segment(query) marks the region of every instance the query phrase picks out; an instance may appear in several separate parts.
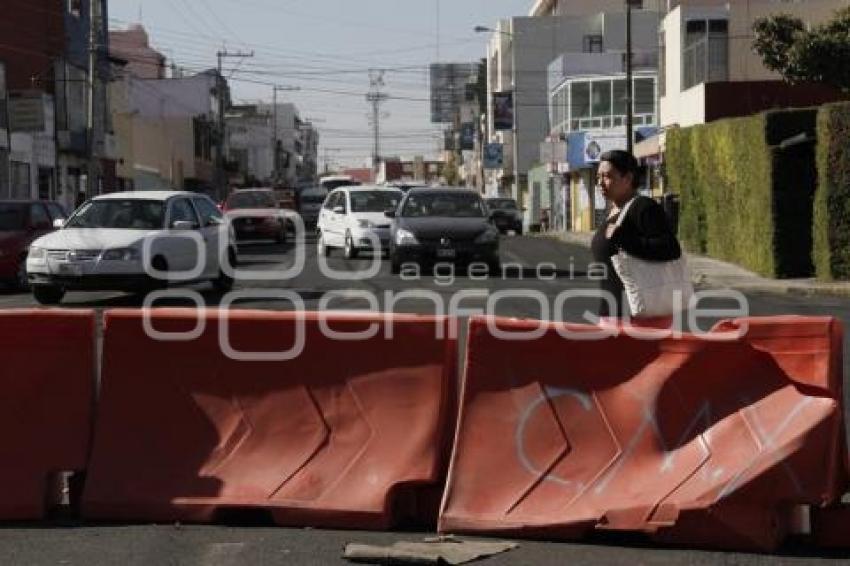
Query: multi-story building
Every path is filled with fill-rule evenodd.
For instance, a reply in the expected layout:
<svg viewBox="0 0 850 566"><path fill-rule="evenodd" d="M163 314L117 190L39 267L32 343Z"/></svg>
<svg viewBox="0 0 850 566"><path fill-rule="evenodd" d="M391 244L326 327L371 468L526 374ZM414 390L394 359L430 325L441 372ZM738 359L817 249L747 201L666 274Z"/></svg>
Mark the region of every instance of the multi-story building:
<svg viewBox="0 0 850 566"><path fill-rule="evenodd" d="M236 185L246 184L254 186L258 184L268 185L271 181L274 173L273 133L273 117L268 113L259 111L256 105L242 105L231 108L227 113L226 118L228 160L237 165L239 179L234 180Z"/></svg>
<svg viewBox="0 0 850 566"><path fill-rule="evenodd" d="M318 164L319 156L318 149L320 138L318 129L309 121L304 121L300 123L301 152L297 170L298 187L314 186L318 181Z"/></svg>
<svg viewBox="0 0 850 566"><path fill-rule="evenodd" d="M296 187L298 183L298 170L299 156L303 150L303 144L301 138L301 126L302 122L297 107L291 103L278 103L276 108L271 104L263 103L258 106L259 111L276 116L277 124L274 130L276 136L277 146L275 153L275 182L288 187Z"/></svg>
<svg viewBox="0 0 850 566"><path fill-rule="evenodd" d="M746 2L728 2L717 0L671 2L661 25L661 40L663 47L660 106L661 125L666 128L696 125L727 117L750 115L770 108L812 106L840 98L840 94L819 84L792 85L782 82L779 75L765 68L760 57L752 48L754 22L759 18L779 13L797 16L809 25L815 25L831 18L836 10L850 5L850 0L815 0L778 2L773 0L753 0Z"/></svg>
<svg viewBox="0 0 850 566"><path fill-rule="evenodd" d="M123 159L117 168L120 188L137 190L182 189L214 194L216 177L215 164L219 108L218 96L219 90L227 97L227 90L218 88L224 81L216 71L212 70L192 76L172 79L154 80L139 79L126 72L111 85L110 95L113 106L113 119L118 140L118 150Z"/></svg>
<svg viewBox="0 0 850 566"><path fill-rule="evenodd" d="M604 214L605 203L596 192L596 172L600 154L607 149L626 149L627 95L629 87L626 78L625 13L621 11L576 18L574 22L583 24L581 49L577 44L554 60L549 67L549 135L547 140L554 151L542 152L541 161L549 167L549 184L540 196L533 190L528 208L529 222L533 224L543 217L551 218L551 225L580 231L592 229ZM658 123L657 84L659 55L657 34L659 14L653 11L635 10L632 16L632 66L633 74L631 90L634 133L637 139L654 134Z"/></svg>
<svg viewBox="0 0 850 566"><path fill-rule="evenodd" d="M18 130L9 149L17 185L16 194L30 198L45 194L72 208L85 188L86 172L89 167L89 148L95 157L94 172L98 178L94 186L99 190L109 190L114 176L115 161L112 149L105 83L108 79L107 0L99 0L100 22L97 31L96 73L91 136L87 124L90 20L89 10L91 3L78 0L34 0L24 3L14 0L0 0L0 11L4 13L3 40L0 44L0 61L6 65L7 87L15 102L10 102L10 110L31 112L30 116L10 117ZM52 142L48 144L40 138L48 134ZM41 162L27 161L38 155ZM48 157L45 152L51 152L55 155Z"/></svg>

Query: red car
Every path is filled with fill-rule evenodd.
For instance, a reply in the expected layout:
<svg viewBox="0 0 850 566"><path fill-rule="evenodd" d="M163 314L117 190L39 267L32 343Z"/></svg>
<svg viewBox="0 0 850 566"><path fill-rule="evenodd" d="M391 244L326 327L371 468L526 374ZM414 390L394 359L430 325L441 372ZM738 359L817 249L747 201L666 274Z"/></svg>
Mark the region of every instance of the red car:
<svg viewBox="0 0 850 566"><path fill-rule="evenodd" d="M285 216L279 208L273 189L241 189L231 194L225 202L222 208L225 213L233 218L233 227L235 231L237 240L271 240L281 243L286 241L288 227Z"/></svg>
<svg viewBox="0 0 850 566"><path fill-rule="evenodd" d="M28 287L25 265L28 248L31 242L54 229L53 224L56 219L67 219L67 214L59 204L51 201L0 201L0 279L21 289Z"/></svg>

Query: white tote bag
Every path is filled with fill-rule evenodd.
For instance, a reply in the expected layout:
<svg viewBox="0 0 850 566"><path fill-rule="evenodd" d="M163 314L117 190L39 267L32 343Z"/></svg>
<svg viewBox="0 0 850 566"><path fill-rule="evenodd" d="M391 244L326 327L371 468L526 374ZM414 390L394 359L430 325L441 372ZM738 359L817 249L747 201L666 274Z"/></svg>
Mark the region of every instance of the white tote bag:
<svg viewBox="0 0 850 566"><path fill-rule="evenodd" d="M647 261L629 254L621 249L612 259L613 266L623 284L632 317L646 317L669 316L688 307L694 292L684 253L679 259L670 261ZM635 199L631 200L622 210L616 224L619 229Z"/></svg>

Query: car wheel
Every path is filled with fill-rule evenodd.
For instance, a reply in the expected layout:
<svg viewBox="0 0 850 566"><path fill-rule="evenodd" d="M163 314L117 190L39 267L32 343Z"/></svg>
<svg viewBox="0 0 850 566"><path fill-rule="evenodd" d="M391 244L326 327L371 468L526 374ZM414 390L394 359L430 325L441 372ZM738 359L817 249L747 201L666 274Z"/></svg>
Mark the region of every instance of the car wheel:
<svg viewBox="0 0 850 566"><path fill-rule="evenodd" d="M29 283L26 270L26 257L21 257L18 261L16 269L16 275L15 279L16 287L20 290L25 291L29 290Z"/></svg>
<svg viewBox="0 0 850 566"><path fill-rule="evenodd" d="M353 239L350 234L347 234L345 239L344 256L347 259L353 259L357 258L358 254L358 250L354 245Z"/></svg>
<svg viewBox="0 0 850 566"><path fill-rule="evenodd" d="M319 230L317 237L317 249L318 255L328 257L331 255L331 247L325 245L323 233Z"/></svg>
<svg viewBox="0 0 850 566"><path fill-rule="evenodd" d="M60 287L48 285L37 285L32 288L33 296L37 302L43 305L56 305L60 303L66 291Z"/></svg>
<svg viewBox="0 0 850 566"><path fill-rule="evenodd" d="M234 278L227 274L223 268L219 265L219 270L218 277L213 282L214 289L220 293L226 293L232 290L234 283ZM233 248L229 248L227 253L228 255L228 260L231 267L235 268L237 264L237 255Z"/></svg>
<svg viewBox="0 0 850 566"><path fill-rule="evenodd" d="M169 283L168 279L164 279L157 277L149 276L150 283L147 290L152 291L161 290L167 288ZM167 261L163 256L156 256L151 261L151 267L158 272L167 273L169 269Z"/></svg>

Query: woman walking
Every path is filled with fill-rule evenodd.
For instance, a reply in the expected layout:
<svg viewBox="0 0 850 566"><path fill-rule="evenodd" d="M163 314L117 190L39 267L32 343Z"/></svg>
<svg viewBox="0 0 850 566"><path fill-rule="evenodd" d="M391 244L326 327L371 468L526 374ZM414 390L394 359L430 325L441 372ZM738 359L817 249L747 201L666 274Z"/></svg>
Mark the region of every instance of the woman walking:
<svg viewBox="0 0 850 566"><path fill-rule="evenodd" d="M601 290L613 299L613 312L609 300L602 299L598 315L604 319L617 319L631 315L636 323L647 326L669 327L671 319L667 316L647 317L630 311L629 303L624 297L625 291L623 282L615 269L612 258L623 252L637 259L654 262L667 262L678 260L682 254L680 245L670 227L662 207L652 199L637 194L638 178L638 162L630 153L619 149L601 154L598 175L598 183L603 195L611 203L611 209L606 221L597 231L592 242L592 250L595 262L606 265L606 279L600 282Z"/></svg>

